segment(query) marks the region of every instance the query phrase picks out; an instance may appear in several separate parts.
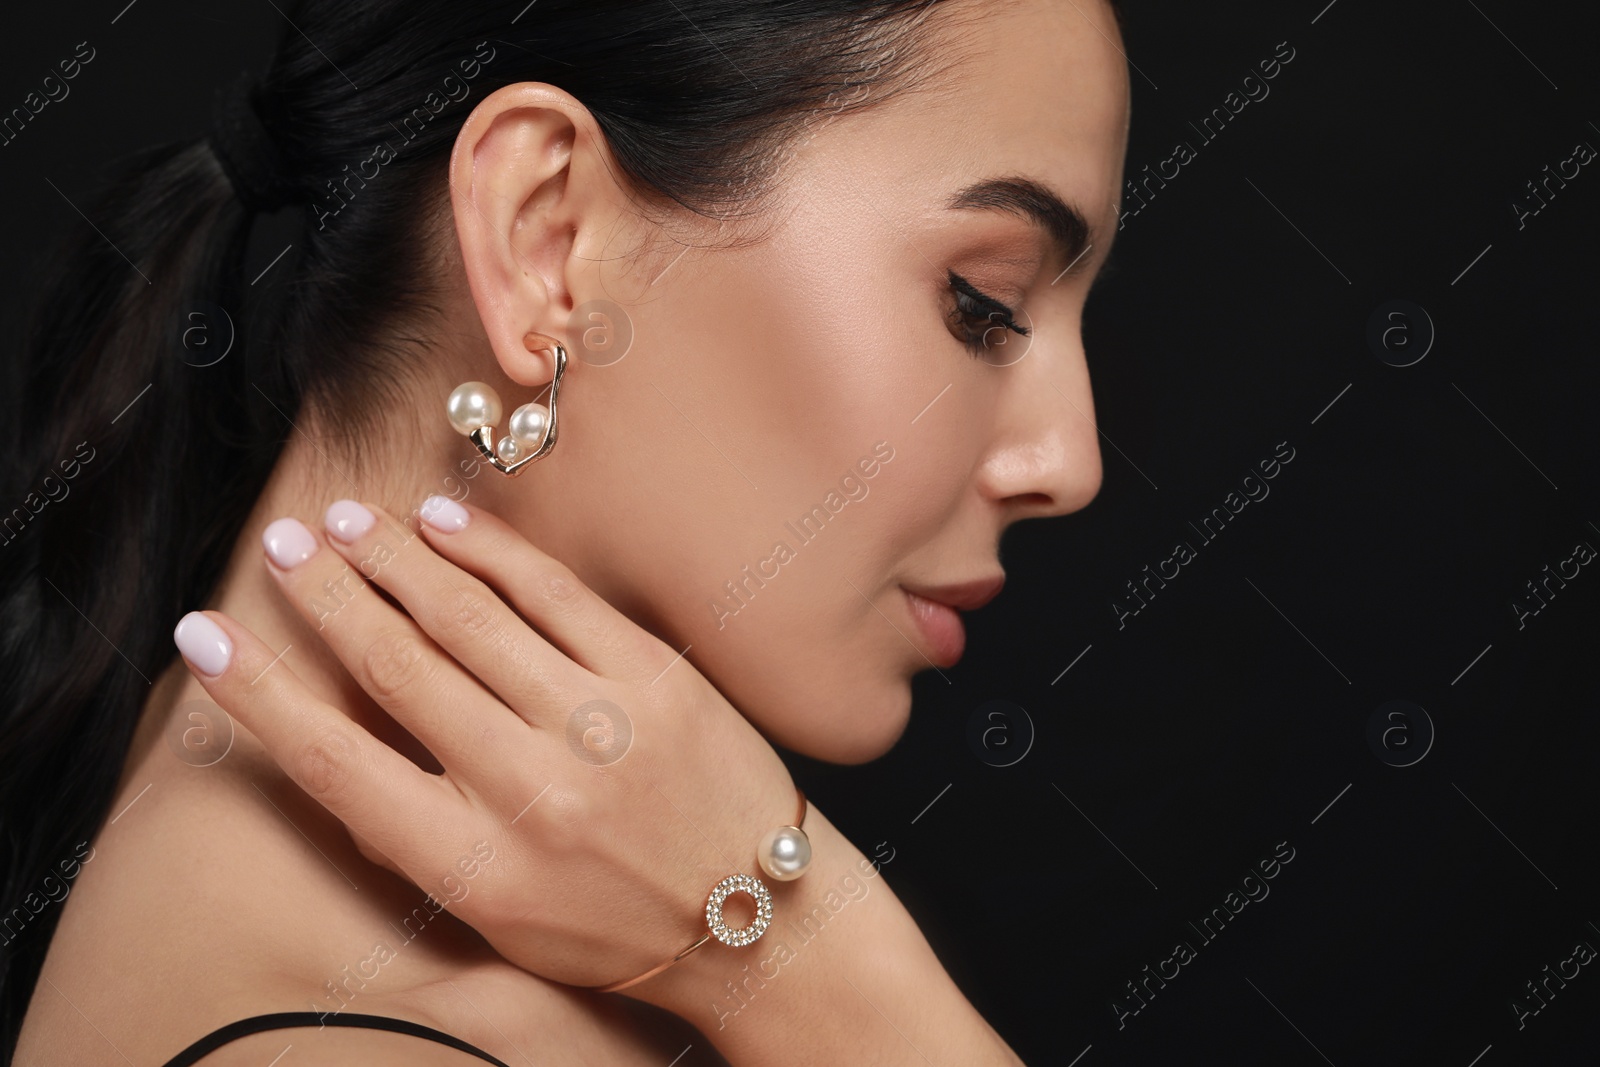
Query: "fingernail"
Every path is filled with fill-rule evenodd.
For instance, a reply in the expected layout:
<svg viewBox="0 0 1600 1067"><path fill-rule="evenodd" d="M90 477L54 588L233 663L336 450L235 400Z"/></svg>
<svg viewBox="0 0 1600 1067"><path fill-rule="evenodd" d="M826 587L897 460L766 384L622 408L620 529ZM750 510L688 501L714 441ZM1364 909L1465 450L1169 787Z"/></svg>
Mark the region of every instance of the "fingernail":
<svg viewBox="0 0 1600 1067"><path fill-rule="evenodd" d="M317 543L310 531L296 519L284 518L272 522L263 533L263 544L268 555L278 567L288 570L310 558L317 550Z"/></svg>
<svg viewBox="0 0 1600 1067"><path fill-rule="evenodd" d="M207 677L217 677L228 667L233 649L231 641L223 630L201 612L191 612L183 617L175 628L173 636L176 646L185 659Z"/></svg>
<svg viewBox="0 0 1600 1067"><path fill-rule="evenodd" d="M466 527L470 517L468 511L457 502L447 497L436 495L428 498L419 509L422 519L429 525L442 532L457 532Z"/></svg>
<svg viewBox="0 0 1600 1067"><path fill-rule="evenodd" d="M329 535L346 544L352 543L370 530L375 522L375 517L367 508L355 501L346 499L337 501L329 507L325 515L325 528Z"/></svg>

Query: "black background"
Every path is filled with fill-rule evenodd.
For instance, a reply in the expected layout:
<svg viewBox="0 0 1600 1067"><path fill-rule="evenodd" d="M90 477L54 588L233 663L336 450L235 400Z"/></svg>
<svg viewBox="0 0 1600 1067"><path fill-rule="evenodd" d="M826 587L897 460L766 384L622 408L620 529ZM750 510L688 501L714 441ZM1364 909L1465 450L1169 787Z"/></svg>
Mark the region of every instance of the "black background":
<svg viewBox="0 0 1600 1067"><path fill-rule="evenodd" d="M1576 7L1465 0L1399 5L1378 0L1130 4L1125 45L1135 64L1130 178L1188 141L1198 154L1127 222L1085 322L1107 478L1088 510L1007 534L1005 595L971 620L968 654L957 670L919 675L914 723L896 751L866 768L834 768L792 759L806 792L883 868L973 1002L1029 1063L1588 1064L1600 1062L1600 964L1589 964L1521 1028L1510 1004L1582 940L1600 949L1596 835L1598 565L1586 566L1520 628L1511 602L1583 541L1600 548L1595 431L1595 250L1600 164L1589 164L1520 228L1511 204L1583 142L1600 149L1595 23ZM85 222L69 203L107 159L148 142L204 132L213 88L242 68L261 69L281 20L270 4L115 0L2 16L0 106L9 110L85 38L99 55L0 158L3 323L14 329L19 291L45 238ZM1393 299L1423 307L1438 335L1420 363L1391 367L1367 343L1368 318ZM1391 699L1424 707L1436 736L1418 763L1390 767L1368 743L1368 721ZM1190 530L1283 441L1295 456L1210 544ZM1283 841L1294 856L1211 944L1191 929ZM1191 129L1283 43L1295 56L1210 144ZM1181 540L1198 556L1120 628L1111 603ZM1119 1027L1115 1003L1183 939L1197 956ZM969 743L969 724L992 699L1027 709L993 725L987 748ZM1413 316L1394 337L1420 344L1427 329ZM1415 719L1393 741L1423 742Z"/></svg>

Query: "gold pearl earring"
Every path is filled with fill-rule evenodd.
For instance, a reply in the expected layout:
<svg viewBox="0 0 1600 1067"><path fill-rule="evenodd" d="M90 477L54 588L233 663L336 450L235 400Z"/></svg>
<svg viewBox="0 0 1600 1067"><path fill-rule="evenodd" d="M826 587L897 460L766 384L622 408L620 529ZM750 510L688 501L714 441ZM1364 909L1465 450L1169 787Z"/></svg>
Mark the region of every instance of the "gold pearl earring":
<svg viewBox="0 0 1600 1067"><path fill-rule="evenodd" d="M500 397L493 387L483 382L472 381L461 384L452 391L447 403L448 416L454 429L472 440L481 454L495 469L508 476L518 475L531 463L547 455L555 445L557 437L557 394L567 362L566 349L558 342L530 344L529 348L552 348L555 360L554 374L550 384L548 406L535 401L521 405L511 415L507 434L495 440L495 427L500 421L504 410Z"/></svg>

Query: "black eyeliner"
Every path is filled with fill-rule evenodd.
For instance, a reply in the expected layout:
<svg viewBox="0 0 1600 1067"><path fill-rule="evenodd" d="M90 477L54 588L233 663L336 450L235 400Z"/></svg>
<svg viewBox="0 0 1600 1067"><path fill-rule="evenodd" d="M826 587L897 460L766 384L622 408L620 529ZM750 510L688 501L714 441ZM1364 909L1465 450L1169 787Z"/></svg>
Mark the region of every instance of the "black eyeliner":
<svg viewBox="0 0 1600 1067"><path fill-rule="evenodd" d="M961 307L961 300L957 301L957 313L978 316L988 316L990 320L1023 336L1029 336L1031 330L1015 322L1015 312L1002 302L980 291L964 278L951 270L947 270L948 282L951 288L980 305L977 309L971 310Z"/></svg>

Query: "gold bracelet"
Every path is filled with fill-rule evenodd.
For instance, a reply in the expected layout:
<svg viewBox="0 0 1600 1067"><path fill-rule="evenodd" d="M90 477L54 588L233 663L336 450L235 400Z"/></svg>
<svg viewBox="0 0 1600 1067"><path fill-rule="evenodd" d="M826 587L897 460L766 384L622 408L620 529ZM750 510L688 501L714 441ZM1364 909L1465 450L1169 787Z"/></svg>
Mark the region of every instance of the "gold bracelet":
<svg viewBox="0 0 1600 1067"><path fill-rule="evenodd" d="M750 944L760 938L770 924L772 908L770 891L760 879L750 875L734 874L722 880L711 890L706 907L707 931L674 956L636 977L598 987L588 987L597 992L615 992L635 985L655 976L690 955L714 937L725 944L736 947ZM758 862L763 872L778 881L790 881L803 874L811 859L809 839L802 828L807 810L807 799L797 785L798 813L795 822L769 830L758 847ZM756 903L756 915L748 926L736 929L728 927L723 919L723 906L726 898L736 892L748 893Z"/></svg>

